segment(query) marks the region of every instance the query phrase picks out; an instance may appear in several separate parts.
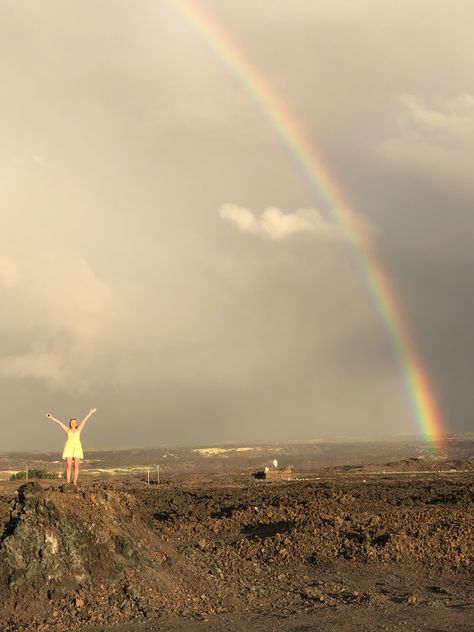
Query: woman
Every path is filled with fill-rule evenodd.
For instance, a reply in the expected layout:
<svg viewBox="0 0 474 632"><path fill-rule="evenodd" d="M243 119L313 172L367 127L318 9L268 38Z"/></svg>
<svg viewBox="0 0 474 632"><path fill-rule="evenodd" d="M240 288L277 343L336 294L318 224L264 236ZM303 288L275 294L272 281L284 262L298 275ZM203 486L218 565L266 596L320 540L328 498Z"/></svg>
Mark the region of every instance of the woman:
<svg viewBox="0 0 474 632"><path fill-rule="evenodd" d="M59 425L66 433L68 438L63 451L62 458L66 460L67 467L66 468L67 483L70 483L72 466L74 460L74 485L76 485L78 479L80 463L83 458L83 451L80 439L80 434L89 418L96 412L97 408L92 408L78 426L76 418L71 418L69 424L69 428L60 421L48 413L47 417Z"/></svg>

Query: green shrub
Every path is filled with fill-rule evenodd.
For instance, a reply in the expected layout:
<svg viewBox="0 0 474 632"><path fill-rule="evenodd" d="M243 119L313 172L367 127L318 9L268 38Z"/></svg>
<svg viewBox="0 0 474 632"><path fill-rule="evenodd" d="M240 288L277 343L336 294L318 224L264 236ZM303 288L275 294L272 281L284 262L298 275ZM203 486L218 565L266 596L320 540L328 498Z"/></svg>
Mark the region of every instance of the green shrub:
<svg viewBox="0 0 474 632"><path fill-rule="evenodd" d="M58 479L58 472L50 472L46 470L42 469L32 469L28 471L28 479ZM26 480L26 471L20 471L10 476L10 480Z"/></svg>

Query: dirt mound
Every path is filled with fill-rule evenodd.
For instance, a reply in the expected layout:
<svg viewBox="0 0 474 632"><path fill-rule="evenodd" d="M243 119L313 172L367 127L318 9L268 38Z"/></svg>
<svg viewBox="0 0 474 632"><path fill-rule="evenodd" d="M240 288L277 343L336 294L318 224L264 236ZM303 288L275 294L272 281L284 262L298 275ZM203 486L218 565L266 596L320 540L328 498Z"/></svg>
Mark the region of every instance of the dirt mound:
<svg viewBox="0 0 474 632"><path fill-rule="evenodd" d="M1 546L5 579L10 588L20 588L45 589L45 578L50 587L59 582L64 591L73 590L92 581L108 580L115 577L122 569L135 563L145 561L130 532L129 525L124 529L123 520L117 521L117 513L123 509L124 499L99 489L98 493L67 495L71 505L66 512L64 499L46 498L43 488L38 483L30 483L20 488ZM84 508L84 502L87 498L89 505L102 505L103 511L95 511L93 519ZM134 513L130 512L130 526L137 523ZM108 523L105 529L104 518Z"/></svg>
<svg viewBox="0 0 474 632"><path fill-rule="evenodd" d="M23 623L38 628L44 622L71 630L89 620L113 622L130 617L155 615L162 609L173 613L176 603L181 603L189 591L188 584L200 585L191 572L182 569L173 550L157 540L151 520L132 495L101 485L93 485L81 490L65 485L58 489L45 489L35 482L20 487L0 542L0 621L7 621L6 630Z"/></svg>

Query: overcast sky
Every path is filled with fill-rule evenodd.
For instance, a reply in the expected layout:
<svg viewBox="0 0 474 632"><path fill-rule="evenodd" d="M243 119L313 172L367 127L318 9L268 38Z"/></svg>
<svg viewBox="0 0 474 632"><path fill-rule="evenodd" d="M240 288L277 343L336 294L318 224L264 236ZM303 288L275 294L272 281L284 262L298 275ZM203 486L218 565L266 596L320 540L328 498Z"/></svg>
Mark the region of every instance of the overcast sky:
<svg viewBox="0 0 474 632"><path fill-rule="evenodd" d="M0 344L1 450L62 448L63 438L45 415L48 411L65 421L98 406L84 438L85 448L144 446L171 442L194 443L294 440L346 435L365 437L418 431L391 339L354 264L350 244L272 126L242 84L170 0L0 0ZM470 0L290 0L198 0L275 90L302 128L360 217L394 287L450 431L472 430L474 227L474 76L472 72L474 5Z"/></svg>

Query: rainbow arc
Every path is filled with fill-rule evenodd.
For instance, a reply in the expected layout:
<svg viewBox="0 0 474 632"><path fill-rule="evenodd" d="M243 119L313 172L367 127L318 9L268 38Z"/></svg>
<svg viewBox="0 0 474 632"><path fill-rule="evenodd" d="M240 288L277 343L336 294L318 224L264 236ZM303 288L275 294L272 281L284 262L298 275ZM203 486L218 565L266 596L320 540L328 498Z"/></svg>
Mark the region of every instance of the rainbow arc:
<svg viewBox="0 0 474 632"><path fill-rule="evenodd" d="M303 129L290 113L283 99L274 89L215 19L194 0L170 0L174 7L202 36L205 42L234 75L256 103L301 168L317 195L326 205L328 210L346 234L361 274L365 280L375 307L386 326L400 362L404 381L408 392L418 430L432 448L440 450L445 433L442 416L427 372L422 363L390 281L369 240L360 226L357 215L348 202L315 148L310 143Z"/></svg>

